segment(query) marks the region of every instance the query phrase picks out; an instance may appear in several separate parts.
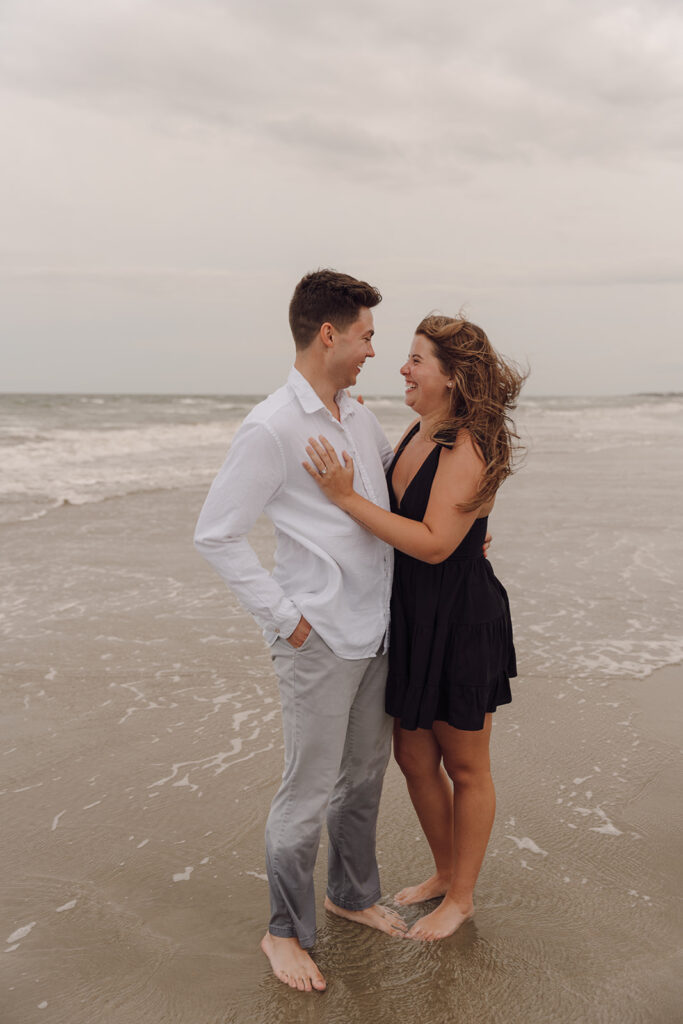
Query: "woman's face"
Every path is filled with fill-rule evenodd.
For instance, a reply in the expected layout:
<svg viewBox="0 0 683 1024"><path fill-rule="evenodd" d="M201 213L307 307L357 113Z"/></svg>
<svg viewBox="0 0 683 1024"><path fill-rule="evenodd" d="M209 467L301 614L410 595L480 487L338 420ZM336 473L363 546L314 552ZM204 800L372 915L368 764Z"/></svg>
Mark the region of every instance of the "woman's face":
<svg viewBox="0 0 683 1024"><path fill-rule="evenodd" d="M416 334L413 339L407 361L400 370L405 382L405 404L422 416L448 410L450 389L448 378L435 354L433 344L425 335Z"/></svg>

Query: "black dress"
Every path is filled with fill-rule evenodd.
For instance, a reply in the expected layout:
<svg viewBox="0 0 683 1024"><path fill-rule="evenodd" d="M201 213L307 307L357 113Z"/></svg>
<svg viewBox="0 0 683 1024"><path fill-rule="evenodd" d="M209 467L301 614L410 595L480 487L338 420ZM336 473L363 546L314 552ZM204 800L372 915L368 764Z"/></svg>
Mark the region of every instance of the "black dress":
<svg viewBox="0 0 683 1024"><path fill-rule="evenodd" d="M485 714L511 701L509 679L517 674L507 593L496 577L482 549L487 528L487 517L477 519L456 550L440 564L430 564L396 551L391 607L391 635L386 703L387 713L399 720L403 729L431 728L434 721L444 721L459 729L473 731L483 729ZM392 512L420 522L424 518L442 447L436 444L409 484L399 505L396 500L392 484L393 470L403 450L420 427L417 423L400 445L387 474Z"/></svg>

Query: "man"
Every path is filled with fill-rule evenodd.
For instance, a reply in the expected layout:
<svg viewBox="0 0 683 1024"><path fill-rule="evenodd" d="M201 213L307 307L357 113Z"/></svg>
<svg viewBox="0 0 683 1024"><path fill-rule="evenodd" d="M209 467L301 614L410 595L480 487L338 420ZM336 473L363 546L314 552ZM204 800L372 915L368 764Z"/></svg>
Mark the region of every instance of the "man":
<svg viewBox="0 0 683 1024"><path fill-rule="evenodd" d="M260 625L271 648L280 689L286 766L266 824L266 857L272 917L261 946L279 980L302 991L323 990L326 982L308 952L315 940L315 910L312 875L325 816L329 837L328 885L325 906L331 912L399 937L406 929L401 917L376 903L381 894L375 852L376 821L383 778L389 755L392 723L384 711L392 551L328 501L302 467L309 438L325 434L340 455L345 448L355 458L355 488L373 502L389 508L384 472L393 453L373 413L347 395L366 359L374 357L372 310L382 299L371 285L331 270L320 270L301 279L290 303L290 324L296 347L296 360L285 385L254 408L243 422L202 509L195 534L196 547L209 560ZM245 537L263 511L271 518L277 535L276 564L272 576L262 567Z"/></svg>

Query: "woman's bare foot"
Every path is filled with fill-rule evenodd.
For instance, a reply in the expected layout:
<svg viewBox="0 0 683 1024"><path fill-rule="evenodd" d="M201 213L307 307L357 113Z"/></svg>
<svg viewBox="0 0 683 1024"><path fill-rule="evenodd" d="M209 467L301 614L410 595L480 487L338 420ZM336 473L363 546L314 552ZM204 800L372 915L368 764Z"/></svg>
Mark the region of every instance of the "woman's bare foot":
<svg viewBox="0 0 683 1024"><path fill-rule="evenodd" d="M300 945L297 938L283 938L266 933L260 944L262 950L269 960L274 973L278 979L292 988L308 992L315 991L324 991L326 987L325 980L310 956Z"/></svg>
<svg viewBox="0 0 683 1024"><path fill-rule="evenodd" d="M416 940L431 941L442 939L453 934L462 924L473 916L474 908L471 900L467 903L459 903L449 897L445 897L437 909L417 921L408 932L408 937Z"/></svg>
<svg viewBox="0 0 683 1024"><path fill-rule="evenodd" d="M407 926L399 914L377 903L366 909L358 911L351 911L338 907L326 896L324 903L325 909L334 914L347 919L379 930L396 937L404 937L407 932Z"/></svg>
<svg viewBox="0 0 683 1024"><path fill-rule="evenodd" d="M427 901L445 895L450 885L450 877L435 874L427 880L417 885L404 888L394 896L394 901L400 905L405 906Z"/></svg>

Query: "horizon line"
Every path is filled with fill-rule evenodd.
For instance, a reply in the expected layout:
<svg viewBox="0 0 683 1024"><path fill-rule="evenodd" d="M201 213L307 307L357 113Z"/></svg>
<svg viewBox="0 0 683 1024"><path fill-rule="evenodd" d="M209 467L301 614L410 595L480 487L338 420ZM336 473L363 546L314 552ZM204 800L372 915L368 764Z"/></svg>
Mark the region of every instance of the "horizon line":
<svg viewBox="0 0 683 1024"><path fill-rule="evenodd" d="M249 391L229 392L169 391L101 391L79 390L75 391L47 390L34 391L14 390L0 390L0 397L110 397L219 398L244 398L259 399L267 397L271 392L253 392ZM585 398L650 397L683 397L683 390L647 390L634 392L534 392L520 395L520 402L527 398ZM404 398L402 392L382 393L366 393L358 392L368 399Z"/></svg>

